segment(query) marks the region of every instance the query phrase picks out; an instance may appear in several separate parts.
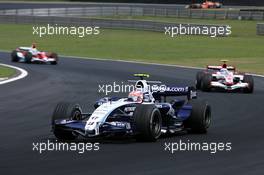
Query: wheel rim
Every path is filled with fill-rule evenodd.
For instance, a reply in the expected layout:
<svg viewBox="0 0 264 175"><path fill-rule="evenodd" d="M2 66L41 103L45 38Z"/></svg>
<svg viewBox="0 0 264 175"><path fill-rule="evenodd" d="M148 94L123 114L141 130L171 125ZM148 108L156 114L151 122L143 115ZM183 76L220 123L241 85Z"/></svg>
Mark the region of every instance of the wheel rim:
<svg viewBox="0 0 264 175"><path fill-rule="evenodd" d="M205 124L206 128L208 128L211 122L211 110L209 106L207 106L205 112Z"/></svg>
<svg viewBox="0 0 264 175"><path fill-rule="evenodd" d="M152 133L155 138L159 136L160 135L161 127L161 123L160 125L161 121L160 116L158 112L157 111L153 111L152 117L150 123L150 129Z"/></svg>

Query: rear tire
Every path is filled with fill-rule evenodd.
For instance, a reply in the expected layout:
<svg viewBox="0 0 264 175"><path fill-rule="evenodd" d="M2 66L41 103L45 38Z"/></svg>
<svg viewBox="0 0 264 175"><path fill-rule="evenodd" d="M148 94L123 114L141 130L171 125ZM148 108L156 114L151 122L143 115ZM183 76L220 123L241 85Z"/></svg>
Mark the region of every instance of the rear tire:
<svg viewBox="0 0 264 175"><path fill-rule="evenodd" d="M196 78L196 89L200 89L201 87L201 82L204 75L204 72L200 71L198 73L197 71Z"/></svg>
<svg viewBox="0 0 264 175"><path fill-rule="evenodd" d="M145 105L141 104L136 107L136 112L135 110L134 116L136 128L136 139L139 141L150 142L154 142L160 137L161 133L162 120L160 112L158 108L156 108L156 106L152 104L148 105Z"/></svg>
<svg viewBox="0 0 264 175"><path fill-rule="evenodd" d="M52 60L51 65L57 65L58 64L57 61L53 61Z"/></svg>
<svg viewBox="0 0 264 175"><path fill-rule="evenodd" d="M55 126L55 121L59 119L72 120L81 120L82 116L81 114L82 114L80 106L78 104L63 102L58 104L57 105L53 113L52 120L52 126L54 135L60 140L73 140L77 138L78 136L70 131L66 131L59 128Z"/></svg>
<svg viewBox="0 0 264 175"><path fill-rule="evenodd" d="M32 53L28 52L27 52L25 56L25 62L27 63L31 63L32 59Z"/></svg>
<svg viewBox="0 0 264 175"><path fill-rule="evenodd" d="M201 83L201 87L202 91L207 91L208 93L211 89L211 87L212 75L210 74L204 74L204 76L202 78Z"/></svg>
<svg viewBox="0 0 264 175"><path fill-rule="evenodd" d="M13 50L11 54L11 61L14 62L18 62L19 60L18 56L17 55L17 51L15 50Z"/></svg>
<svg viewBox="0 0 264 175"><path fill-rule="evenodd" d="M248 87L244 89L244 92L247 93L253 93L254 89L254 80L252 75L244 75L244 80L242 80L246 83L248 83Z"/></svg>
<svg viewBox="0 0 264 175"><path fill-rule="evenodd" d="M191 132L196 133L206 133L211 123L211 108L209 104L205 101L201 100L192 100L187 103L192 106L192 110L191 115L184 123L185 128L190 129Z"/></svg>
<svg viewBox="0 0 264 175"><path fill-rule="evenodd" d="M57 65L58 63L58 57L57 53L51 53L50 58L54 58L55 60L56 61L52 61L51 64L53 65Z"/></svg>

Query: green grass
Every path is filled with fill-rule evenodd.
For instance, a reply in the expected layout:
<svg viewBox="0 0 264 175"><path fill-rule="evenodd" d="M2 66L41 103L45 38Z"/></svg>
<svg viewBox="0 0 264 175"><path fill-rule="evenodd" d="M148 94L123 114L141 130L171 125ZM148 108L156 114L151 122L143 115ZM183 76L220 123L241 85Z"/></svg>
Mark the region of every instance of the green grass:
<svg viewBox="0 0 264 175"><path fill-rule="evenodd" d="M79 38L76 36L68 36L62 35L39 37L32 34L32 25L20 25L0 24L0 49L5 50L11 50L18 46L29 46L33 42L37 42L39 49L50 51L54 51L62 55L69 55L89 57L129 60L133 60L149 62L164 63L203 67L207 64L219 64L219 59L228 59L242 71L264 74L264 53L263 49L264 43L264 36L256 36L256 22L252 21L210 20L176 19L172 18L155 18L156 20L162 21L187 23L185 22L197 23L201 22L205 23L224 24L229 24L232 28L232 35L228 37L213 38L205 36L178 36L174 38L169 37L163 34L165 33L128 30L101 30L101 34L96 36L88 36L84 38ZM155 19L150 17L138 17L137 19L151 20Z"/></svg>
<svg viewBox="0 0 264 175"><path fill-rule="evenodd" d="M9 68L10 67L1 66L0 64L0 78L4 78L13 76L16 72L15 69Z"/></svg>
<svg viewBox="0 0 264 175"><path fill-rule="evenodd" d="M142 16L106 16L102 17L96 17L94 18L105 19L117 19L136 20L140 20L147 21L145 20L154 21L165 22L180 23L209 24L228 25L232 27L232 31L233 33L232 37L257 37L256 32L256 27L257 23L264 23L264 21L259 21L241 20L243 21L237 20L229 20L201 19L184 18L164 17L160 17Z"/></svg>

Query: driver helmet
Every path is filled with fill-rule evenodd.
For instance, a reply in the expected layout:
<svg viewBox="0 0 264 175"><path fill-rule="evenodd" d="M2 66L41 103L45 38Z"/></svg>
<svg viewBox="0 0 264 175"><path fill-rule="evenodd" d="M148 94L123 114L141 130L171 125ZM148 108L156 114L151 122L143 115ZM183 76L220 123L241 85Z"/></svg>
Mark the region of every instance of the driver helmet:
<svg viewBox="0 0 264 175"><path fill-rule="evenodd" d="M141 103L143 100L143 93L140 91L133 91L129 93L128 98L132 100L134 102L136 102Z"/></svg>
<svg viewBox="0 0 264 175"><path fill-rule="evenodd" d="M36 49L36 43L32 43L32 46L30 46L34 49Z"/></svg>

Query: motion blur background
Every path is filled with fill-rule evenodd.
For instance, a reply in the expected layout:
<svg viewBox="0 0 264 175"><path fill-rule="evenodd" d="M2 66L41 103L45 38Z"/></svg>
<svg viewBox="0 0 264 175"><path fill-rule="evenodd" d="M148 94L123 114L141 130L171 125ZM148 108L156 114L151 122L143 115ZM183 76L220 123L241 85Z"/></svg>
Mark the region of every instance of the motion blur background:
<svg viewBox="0 0 264 175"><path fill-rule="evenodd" d="M91 2L108 2L125 3L165 3L180 4L197 3L201 3L205 1L206 0L70 0L73 1L77 1L75 2L81 1L86 2L84 1ZM264 5L264 1L263 0L214 0L223 3L225 5L232 5L249 6L259 6Z"/></svg>

